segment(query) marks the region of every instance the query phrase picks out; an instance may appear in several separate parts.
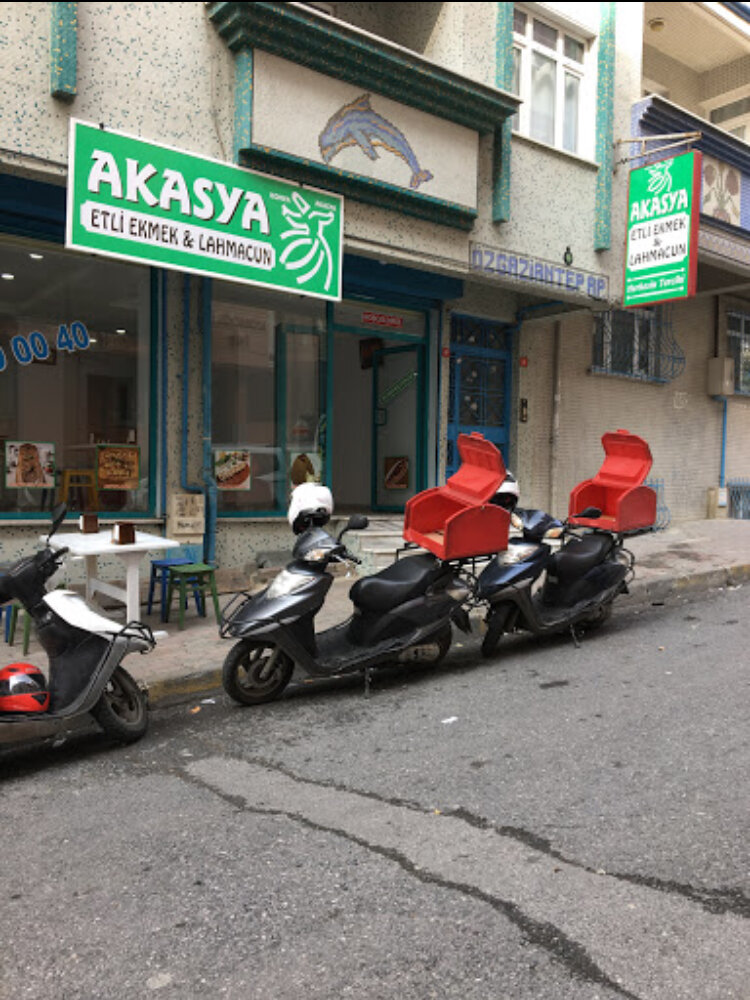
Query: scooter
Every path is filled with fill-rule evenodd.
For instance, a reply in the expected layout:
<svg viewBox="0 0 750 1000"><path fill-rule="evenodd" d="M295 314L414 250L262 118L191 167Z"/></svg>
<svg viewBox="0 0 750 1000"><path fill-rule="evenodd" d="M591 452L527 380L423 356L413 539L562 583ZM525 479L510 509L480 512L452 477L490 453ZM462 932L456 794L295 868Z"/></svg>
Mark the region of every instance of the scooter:
<svg viewBox="0 0 750 1000"><path fill-rule="evenodd" d="M599 509L591 507L563 522L540 510L516 509L511 521L521 534L510 539L507 550L496 555L479 575L475 595L476 602L487 606L485 620L486 628L481 647L483 656L491 656L504 635L519 632L541 635L569 630L577 643L577 630L589 630L604 624L611 616L614 600L619 594L628 592L628 584L634 576L634 556L624 545L625 535L595 528L580 534L568 523L582 517L594 521L602 515ZM550 539L563 539L560 548L554 552Z"/></svg>
<svg viewBox="0 0 750 1000"><path fill-rule="evenodd" d="M360 514L350 517L336 539L323 529L330 512L320 509L303 511L296 523L299 535L290 562L263 591L254 596L239 594L224 611L219 635L240 640L230 649L223 666L223 687L234 700L245 705L255 705L275 699L287 685L296 666L312 677L334 677L363 672L367 693L372 669L387 663L421 661L436 665L447 654L452 640L452 622L465 631L470 631L469 615L462 606L472 591L461 573L461 565L441 561L432 555L421 553L400 558L379 573L358 579L349 591L354 613L348 620L317 634L313 624L333 581L327 569L333 562L362 562L347 549L342 540L347 531L366 529L369 520Z"/></svg>
<svg viewBox="0 0 750 1000"><path fill-rule="evenodd" d="M0 571L0 605L12 599L18 600L30 615L49 663L49 684L39 668L29 663L14 663L0 669L0 727L55 723L88 713L92 715L107 737L122 743L130 743L142 738L148 727L148 706L146 694L121 664L125 656L134 651L146 653L155 647L155 639L150 629L137 621L122 626L94 610L77 593L62 589L46 590L46 583L60 567L67 549L52 550L50 540L64 520L67 508L62 503L53 511L51 528L44 549Z"/></svg>

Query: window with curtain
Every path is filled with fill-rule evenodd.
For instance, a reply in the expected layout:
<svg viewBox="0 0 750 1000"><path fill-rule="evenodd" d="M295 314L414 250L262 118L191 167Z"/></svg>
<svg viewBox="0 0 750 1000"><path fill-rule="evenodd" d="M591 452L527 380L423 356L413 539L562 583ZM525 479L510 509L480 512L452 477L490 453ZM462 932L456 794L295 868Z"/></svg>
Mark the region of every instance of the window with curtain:
<svg viewBox="0 0 750 1000"><path fill-rule="evenodd" d="M590 73L590 43L578 34L539 17L533 11L516 6L514 13L513 92L523 98L523 104L513 119L514 129L536 140L578 155L591 155L593 148L593 135L583 130L587 77Z"/></svg>

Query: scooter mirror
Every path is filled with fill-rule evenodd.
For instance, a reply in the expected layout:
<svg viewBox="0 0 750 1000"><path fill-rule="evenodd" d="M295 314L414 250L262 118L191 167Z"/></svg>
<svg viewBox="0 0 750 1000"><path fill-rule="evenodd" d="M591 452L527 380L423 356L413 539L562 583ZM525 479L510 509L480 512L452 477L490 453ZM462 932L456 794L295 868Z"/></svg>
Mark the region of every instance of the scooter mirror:
<svg viewBox="0 0 750 1000"><path fill-rule="evenodd" d="M364 515L351 515L338 536L340 540L346 532L352 530L362 530L368 527L369 519Z"/></svg>
<svg viewBox="0 0 750 1000"><path fill-rule="evenodd" d="M57 531L64 520L67 512L67 505L63 502L55 507L52 512L52 524L48 535L48 539L52 537Z"/></svg>

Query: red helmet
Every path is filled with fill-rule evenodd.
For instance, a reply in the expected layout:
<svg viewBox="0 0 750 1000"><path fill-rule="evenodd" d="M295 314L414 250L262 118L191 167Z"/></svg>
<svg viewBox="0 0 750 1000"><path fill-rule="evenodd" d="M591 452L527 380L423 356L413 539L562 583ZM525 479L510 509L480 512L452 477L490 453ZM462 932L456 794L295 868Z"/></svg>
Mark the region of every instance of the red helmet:
<svg viewBox="0 0 750 1000"><path fill-rule="evenodd" d="M39 713L49 710L50 696L45 677L41 670L32 664L20 662L11 664L0 669L0 712L18 712Z"/></svg>

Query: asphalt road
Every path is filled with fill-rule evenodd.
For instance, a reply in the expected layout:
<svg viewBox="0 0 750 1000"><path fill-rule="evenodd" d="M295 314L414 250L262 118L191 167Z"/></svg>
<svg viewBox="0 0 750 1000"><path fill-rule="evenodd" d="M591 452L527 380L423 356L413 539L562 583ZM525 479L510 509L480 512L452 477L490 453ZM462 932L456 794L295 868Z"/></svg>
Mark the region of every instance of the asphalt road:
<svg viewBox="0 0 750 1000"><path fill-rule="evenodd" d="M223 696L154 713L150 735L131 749L111 748L85 732L61 746L0 756L0 802L5 856L0 875L0 999L238 998L253 1000L364 998L491 1000L718 1000L750 998L749 680L744 629L749 590L741 588L698 602L627 612L623 603L608 626L576 648L568 638L513 644L492 661L480 662L475 642L460 639L439 669L391 673L377 679L367 700L358 683L298 685L278 703L254 709L236 707Z"/></svg>

